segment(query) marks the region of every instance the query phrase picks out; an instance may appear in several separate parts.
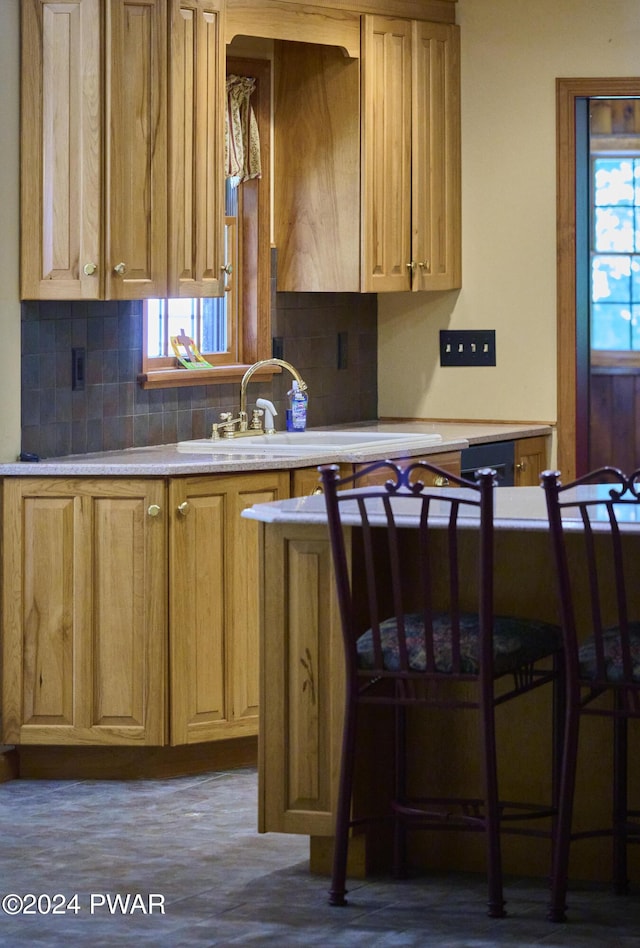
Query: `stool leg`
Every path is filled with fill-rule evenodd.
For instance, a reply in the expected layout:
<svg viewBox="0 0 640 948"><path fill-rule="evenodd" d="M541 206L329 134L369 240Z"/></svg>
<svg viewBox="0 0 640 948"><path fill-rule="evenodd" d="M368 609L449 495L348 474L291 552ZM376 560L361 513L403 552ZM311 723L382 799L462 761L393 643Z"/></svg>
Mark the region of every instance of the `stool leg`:
<svg viewBox="0 0 640 948"><path fill-rule="evenodd" d="M564 744L560 782L558 817L555 824L555 831L553 843L553 859L551 881L551 898L548 917L553 922L566 921L566 899L570 848L576 773L579 729L579 720L578 697L568 701L564 733Z"/></svg>
<svg viewBox="0 0 640 948"><path fill-rule="evenodd" d="M395 752L394 795L396 801L401 804L406 802L406 770L407 766L406 745L406 708L402 706L395 706ZM393 874L396 879L406 878L407 873L406 864L406 827L404 819L398 813L394 811L393 836Z"/></svg>
<svg viewBox="0 0 640 948"><path fill-rule="evenodd" d="M489 889L488 912L489 916L495 918L504 917L506 913L504 908L500 830L500 814L497 771L497 756L495 734L495 718L492 704L486 698L482 714L482 741L484 761L485 805L485 827L487 851L487 865Z"/></svg>
<svg viewBox="0 0 640 948"><path fill-rule="evenodd" d="M615 894L626 894L629 890L629 882L627 874L627 835L626 831L627 817L627 790L628 782L627 759L628 735L628 720L624 717L616 717L613 722L614 734L613 812L613 883ZM621 703L616 692L616 709L621 710Z"/></svg>
<svg viewBox="0 0 640 948"><path fill-rule="evenodd" d="M349 695L346 703L341 756L340 777L337 806L331 888L329 894L330 905L342 906L347 904L346 895L346 877L352 798L353 779L355 766L355 754L357 719L357 701Z"/></svg>

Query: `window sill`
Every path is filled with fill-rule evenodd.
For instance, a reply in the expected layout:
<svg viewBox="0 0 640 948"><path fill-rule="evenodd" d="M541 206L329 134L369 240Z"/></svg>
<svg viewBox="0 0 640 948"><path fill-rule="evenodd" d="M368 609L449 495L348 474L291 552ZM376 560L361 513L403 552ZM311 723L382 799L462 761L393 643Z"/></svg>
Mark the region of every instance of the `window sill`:
<svg viewBox="0 0 640 948"><path fill-rule="evenodd" d="M147 389L169 388L240 382L246 371L251 367L247 364L234 364L231 365L197 369L171 368L159 369L140 373L137 377L140 388ZM277 366L269 366L257 370L252 378L263 379L270 379L275 374L280 374L281 368Z"/></svg>

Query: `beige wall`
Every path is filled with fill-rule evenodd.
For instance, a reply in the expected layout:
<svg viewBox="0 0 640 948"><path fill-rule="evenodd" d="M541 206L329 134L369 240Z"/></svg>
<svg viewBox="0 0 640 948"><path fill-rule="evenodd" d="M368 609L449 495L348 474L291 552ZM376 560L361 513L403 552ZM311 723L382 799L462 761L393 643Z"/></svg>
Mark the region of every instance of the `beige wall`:
<svg viewBox="0 0 640 948"><path fill-rule="evenodd" d="M384 295L379 296L379 415L553 422L556 418L556 295L555 77L621 76L640 75L640 3L631 0L457 0L457 20L461 27L462 109L463 288L457 293ZM439 329L496 329L497 368L440 368L439 363Z"/></svg>
<svg viewBox="0 0 640 948"><path fill-rule="evenodd" d="M0 373L0 461L15 461L20 448L20 313L18 276L19 214L19 24L19 0L3 0L0 4L0 215L1 219L0 242L0 335L3 357Z"/></svg>

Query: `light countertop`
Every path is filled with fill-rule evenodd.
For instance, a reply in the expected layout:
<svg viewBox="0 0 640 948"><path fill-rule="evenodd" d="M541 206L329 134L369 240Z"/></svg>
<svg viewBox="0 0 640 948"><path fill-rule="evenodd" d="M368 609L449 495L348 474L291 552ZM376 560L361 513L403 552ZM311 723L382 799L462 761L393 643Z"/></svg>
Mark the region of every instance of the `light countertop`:
<svg viewBox="0 0 640 948"><path fill-rule="evenodd" d="M502 487L495 490L495 514L494 521L497 528L508 529L548 530L548 524L544 492L541 487ZM242 517L268 523L311 524L325 524L327 519L324 495L309 496L255 505L242 512ZM437 488L444 497L461 494L460 488ZM396 508L396 514L401 521L403 497L395 497L392 502ZM476 512L464 513L471 526L475 525L477 518ZM440 515L438 509L432 505L430 513L436 521ZM410 518L404 525L410 526L414 524ZM375 515L370 521L375 525ZM350 523L347 515L344 523ZM449 513L443 509L443 516Z"/></svg>
<svg viewBox="0 0 640 948"><path fill-rule="evenodd" d="M531 487L499 487L494 490L494 525L496 530L535 532L548 531L549 527L544 489L539 486ZM324 495L312 495L256 505L241 512L242 517L271 524L311 524L324 525L327 521ZM398 526L418 527L413 499L396 495L391 501ZM440 508L438 502L432 502L429 509L429 517L437 526L439 519L446 527L450 508L445 498L469 494L464 489L443 487L436 489L445 501ZM563 495L563 502L574 497L601 499L607 499L611 484L580 486ZM637 513L634 506L628 508L628 514L620 514L620 530L626 533L640 534L640 523L634 519ZM604 505L591 508L591 523L597 533L601 523L603 529L609 529L608 516ZM460 522L472 528L477 524L478 510L468 509L460 512ZM347 525L359 525L361 521L354 502L352 515L346 506L343 510L343 522ZM582 528L580 518L570 509L563 512L563 519L569 522L569 530ZM376 501L380 506L380 517L374 508L369 511L372 526L387 524L380 501ZM370 488L371 492L380 492L381 488Z"/></svg>
<svg viewBox="0 0 640 948"><path fill-rule="evenodd" d="M424 444L416 439L409 449L406 445L390 450L386 447L342 449L324 454L301 447L298 453L264 455L245 453L218 455L199 452L191 453L176 444L132 448L124 450L44 459L38 462L17 462L0 464L0 476L136 476L159 477L192 474L224 473L309 467L338 461L362 463L379 459L383 453L389 459L464 450L470 445L550 434L552 428L542 425L487 424L420 422L372 422L335 426L332 430L348 430L426 435ZM442 439L437 443L428 440L434 433Z"/></svg>

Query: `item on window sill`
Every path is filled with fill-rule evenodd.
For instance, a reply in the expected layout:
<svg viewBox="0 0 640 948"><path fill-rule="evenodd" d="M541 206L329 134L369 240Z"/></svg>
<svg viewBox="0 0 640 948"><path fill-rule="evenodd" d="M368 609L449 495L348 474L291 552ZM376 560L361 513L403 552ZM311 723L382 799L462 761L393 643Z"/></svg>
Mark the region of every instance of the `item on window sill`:
<svg viewBox="0 0 640 948"><path fill-rule="evenodd" d="M193 339L192 339L185 334L184 329L181 329L180 335L170 337L171 346L176 357L182 366L188 369L211 368L213 367L201 354Z"/></svg>

